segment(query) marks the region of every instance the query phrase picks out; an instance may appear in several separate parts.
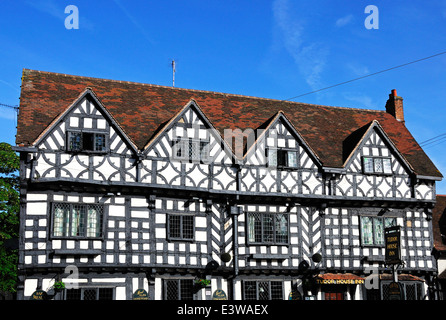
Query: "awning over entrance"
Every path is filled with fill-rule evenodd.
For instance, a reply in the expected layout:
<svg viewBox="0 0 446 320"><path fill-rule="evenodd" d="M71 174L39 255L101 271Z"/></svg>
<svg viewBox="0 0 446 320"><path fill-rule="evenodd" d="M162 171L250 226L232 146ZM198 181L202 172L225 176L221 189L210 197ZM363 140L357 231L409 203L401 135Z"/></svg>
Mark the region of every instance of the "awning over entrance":
<svg viewBox="0 0 446 320"><path fill-rule="evenodd" d="M333 273L326 273L324 274L320 274L316 276L316 283L319 284L325 285L332 284L341 285L350 284L348 285L364 284L365 280L364 278L354 274L350 273L339 274Z"/></svg>

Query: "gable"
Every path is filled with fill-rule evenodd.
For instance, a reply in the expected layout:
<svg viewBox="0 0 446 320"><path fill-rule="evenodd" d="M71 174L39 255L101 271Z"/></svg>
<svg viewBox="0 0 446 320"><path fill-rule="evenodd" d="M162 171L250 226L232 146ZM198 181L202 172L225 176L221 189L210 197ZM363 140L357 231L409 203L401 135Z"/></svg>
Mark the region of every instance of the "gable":
<svg viewBox="0 0 446 320"><path fill-rule="evenodd" d="M323 194L323 182L318 170L322 165L304 140L287 119L283 113L278 113L264 129L257 132L258 138L248 151L244 159L244 165L241 170L241 190L252 192L267 192L293 194Z"/></svg>
<svg viewBox="0 0 446 320"><path fill-rule="evenodd" d="M410 175L413 171L408 162L404 159L391 140L387 136L382 128L377 121L373 121L356 147L352 152L345 164L345 168L347 172L383 175Z"/></svg>
<svg viewBox="0 0 446 320"><path fill-rule="evenodd" d="M276 153L281 151L286 152L288 151L293 152L293 159L290 155L290 160L292 159L293 163L285 166L298 168L317 169L321 164L317 157L302 137L287 119L284 114L280 112L272 119L270 124L265 129L257 130L256 135L258 138L249 148L244 159L245 164L249 165L280 166L280 163L277 163L277 158L270 162L269 155L281 156ZM294 155L296 156L294 160Z"/></svg>
<svg viewBox="0 0 446 320"><path fill-rule="evenodd" d="M199 161L206 164L212 163L215 164L231 164L233 160L232 154L229 148L219 134L212 125L194 101L190 101L182 110L165 125L151 142L146 145L144 152L148 157L162 158L166 160L191 162L198 159L194 158L189 158L188 150L183 150L186 142L192 142L197 144L199 149L201 144L206 150L207 156ZM181 151L184 154L180 155Z"/></svg>
<svg viewBox="0 0 446 320"><path fill-rule="evenodd" d="M345 162L344 173L337 178L335 186L335 191L336 195L374 198L412 198L412 177L413 171L387 136L378 122L374 121L368 126L359 131L363 133L355 147Z"/></svg>
<svg viewBox="0 0 446 320"><path fill-rule="evenodd" d="M236 190L236 169L231 166L235 160L230 149L194 101L191 101L166 124L145 148L141 166L141 182L175 186L225 190Z"/></svg>
<svg viewBox="0 0 446 320"><path fill-rule="evenodd" d="M91 139L89 144L96 144L96 146L89 146L90 151L98 150L99 147L101 151L130 156L137 151L135 146L120 128L113 118L99 102L91 91L87 89L78 99L53 121L51 125L47 127L33 144L40 149L56 151L71 151L73 140L81 141L86 148L87 139Z"/></svg>

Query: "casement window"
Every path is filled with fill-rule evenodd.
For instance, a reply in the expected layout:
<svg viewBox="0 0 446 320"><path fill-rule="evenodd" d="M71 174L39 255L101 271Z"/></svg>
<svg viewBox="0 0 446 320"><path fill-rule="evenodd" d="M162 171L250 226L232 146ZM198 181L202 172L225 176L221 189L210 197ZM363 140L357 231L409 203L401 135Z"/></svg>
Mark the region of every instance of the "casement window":
<svg viewBox="0 0 446 320"><path fill-rule="evenodd" d="M82 238L98 238L102 236L103 205L91 204L86 205L82 204L53 203L52 210L52 236L55 237Z"/></svg>
<svg viewBox="0 0 446 320"><path fill-rule="evenodd" d="M99 132L88 132L68 131L67 136L67 151L76 152L81 152L85 151L90 152L98 152L98 153L107 151L107 146L106 137L105 133Z"/></svg>
<svg viewBox="0 0 446 320"><path fill-rule="evenodd" d="M169 279L164 281L164 300L193 300L194 288L194 279Z"/></svg>
<svg viewBox="0 0 446 320"><path fill-rule="evenodd" d="M268 165L269 167L288 168L297 168L298 165L297 160L297 151L295 150L279 149L268 148L270 149L267 149L267 157Z"/></svg>
<svg viewBox="0 0 446 320"><path fill-rule="evenodd" d="M194 216L190 215L168 214L168 239L173 240L186 240L190 241L194 239Z"/></svg>
<svg viewBox="0 0 446 320"><path fill-rule="evenodd" d="M423 300L425 297L423 291L423 283L419 281L398 281L399 284L402 290L403 300ZM381 290L382 300L390 300L389 287L391 281L381 281Z"/></svg>
<svg viewBox="0 0 446 320"><path fill-rule="evenodd" d="M173 148L173 157L175 160L196 162L197 161L207 161L209 157L209 142L207 141L188 139L181 139L174 143Z"/></svg>
<svg viewBox="0 0 446 320"><path fill-rule="evenodd" d="M78 289L67 289L65 293L65 300L113 300L114 294L114 288L80 288Z"/></svg>
<svg viewBox="0 0 446 320"><path fill-rule="evenodd" d="M392 217L360 216L361 230L361 237L362 245L377 246L384 246L385 242L384 237L384 229L392 226L396 226L396 218Z"/></svg>
<svg viewBox="0 0 446 320"><path fill-rule="evenodd" d="M363 172L367 174L392 174L392 171L391 158L385 157L370 157L366 156L362 158L363 160Z"/></svg>
<svg viewBox="0 0 446 320"><path fill-rule="evenodd" d="M243 292L244 300L283 300L283 281L243 281Z"/></svg>
<svg viewBox="0 0 446 320"><path fill-rule="evenodd" d="M289 222L287 214L279 213L248 213L247 217L248 239L249 243L268 244L288 244L289 240L289 228L288 226Z"/></svg>

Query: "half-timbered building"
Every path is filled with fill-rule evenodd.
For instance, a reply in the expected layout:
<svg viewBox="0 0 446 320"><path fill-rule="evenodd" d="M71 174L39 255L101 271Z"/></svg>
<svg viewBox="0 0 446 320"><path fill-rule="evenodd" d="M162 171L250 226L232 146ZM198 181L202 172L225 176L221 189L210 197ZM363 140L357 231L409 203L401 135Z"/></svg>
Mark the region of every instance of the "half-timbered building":
<svg viewBox="0 0 446 320"><path fill-rule="evenodd" d="M396 271L406 299L429 299L429 289L437 264L431 253L433 245L431 217L436 198L435 183L443 177L408 131L404 121L402 99L393 90L383 111L324 106L220 93L76 76L24 69L23 73L15 150L20 153L21 190L19 279L18 298L27 300L37 291L44 291L54 299L127 299L146 297L157 300L226 298L248 300L301 298L310 299L386 299L392 276L385 260L384 229L390 226L401 226L401 264ZM65 290L56 290L58 281L65 282Z"/></svg>

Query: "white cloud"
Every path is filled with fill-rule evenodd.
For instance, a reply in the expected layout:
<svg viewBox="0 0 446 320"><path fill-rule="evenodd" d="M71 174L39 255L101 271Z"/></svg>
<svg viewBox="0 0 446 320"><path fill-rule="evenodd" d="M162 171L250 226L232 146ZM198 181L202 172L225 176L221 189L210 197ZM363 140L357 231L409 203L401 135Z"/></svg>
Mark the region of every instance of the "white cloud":
<svg viewBox="0 0 446 320"><path fill-rule="evenodd" d="M350 62L346 64L347 68L348 69L356 76L364 76L370 73L368 67L355 62Z"/></svg>
<svg viewBox="0 0 446 320"><path fill-rule="evenodd" d="M375 109L376 109L376 103L373 102L372 98L362 93L350 92L344 92L343 95L345 99L353 102L357 103L357 105L352 107L360 108Z"/></svg>
<svg viewBox="0 0 446 320"><path fill-rule="evenodd" d="M300 73L304 76L305 80L312 90L320 89L322 85L321 76L322 72L324 71L329 51L325 44L314 41L305 41L304 27L299 18L295 16L290 16L290 8L288 0L275 0L273 6L274 22L279 32L279 36L282 43L287 52L291 56L298 67Z"/></svg>
<svg viewBox="0 0 446 320"><path fill-rule="evenodd" d="M338 27L342 27L348 24L352 21L353 17L353 15L351 14L344 17L337 19L335 25Z"/></svg>

